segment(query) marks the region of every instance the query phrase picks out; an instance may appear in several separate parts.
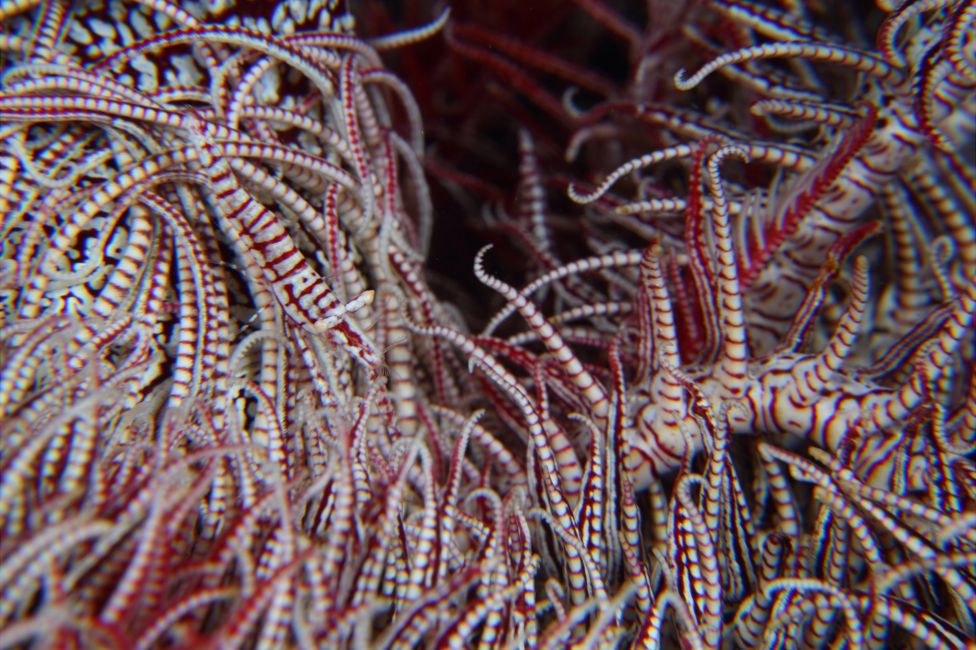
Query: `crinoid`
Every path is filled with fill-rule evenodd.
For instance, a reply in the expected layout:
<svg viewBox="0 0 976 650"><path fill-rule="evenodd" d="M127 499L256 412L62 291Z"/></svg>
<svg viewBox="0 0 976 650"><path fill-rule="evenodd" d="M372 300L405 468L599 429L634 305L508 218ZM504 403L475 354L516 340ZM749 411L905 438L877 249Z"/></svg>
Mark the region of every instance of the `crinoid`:
<svg viewBox="0 0 976 650"><path fill-rule="evenodd" d="M408 646L429 634L444 635L471 619L435 603L463 604L475 582L529 584L535 568L518 496L468 495L491 478L506 486L521 483L519 463L473 419L453 412L460 389L434 344L409 336L403 314L427 325L447 319L426 285L423 266L432 224L416 110L409 92L383 65L378 52L433 35L444 20L368 43L351 32L352 19L334 3L282 3L270 17L250 17L215 6L184 7L168 2L63 3L1 2L3 68L0 139L3 252L0 400L0 646L69 647L277 647ZM498 545L516 552L514 565L498 558ZM402 130L393 127L393 114L405 116ZM476 456L499 461L475 466Z"/></svg>
<svg viewBox="0 0 976 650"><path fill-rule="evenodd" d="M902 385L888 386L846 362L865 316L869 288L866 257L856 259L850 304L823 350L812 354L796 350L817 312L826 277L834 275L841 260L829 257L817 287L798 313L789 338L772 355L750 359L728 213L718 166L727 155L745 156L744 150L728 144L708 156L707 174L714 224L714 249L703 250L703 259L716 259L715 286L705 297L720 329L712 334L722 342L714 363L691 367L682 363L672 304L661 267L662 248L656 243L639 255L620 253L575 262L518 291L485 272L482 252L475 264L475 274L524 317L532 332L504 341L487 336L469 337L444 328L414 328L452 341L515 407L506 418L526 436L531 456L537 457L540 506L552 511L566 555L566 579L578 589L574 602L603 597L612 578L613 538L622 540L618 571L637 580L634 589L649 601L649 571L632 500L633 490L648 485L659 498L652 507L668 513L667 529L656 532L668 555L659 566L674 597L658 592L661 608L678 598L686 610L686 627L702 630L702 643L709 647L731 632L745 644L791 636L796 630L778 630L769 612L782 590L795 600L797 620L814 619L805 633L812 644L835 632L834 615L821 610L838 608L850 633L885 638L891 621L920 638L940 638L960 647L973 605L968 575L945 569L960 610L916 619L885 595L871 598L872 585L892 566L901 566L922 549L932 568L961 541L956 536L971 536L973 520L964 513L973 499L972 464L969 455L974 408L972 392L950 407L957 415L945 422L946 399L936 388L972 330L976 306L976 278L943 310L942 323L924 343L905 351L915 369ZM601 344L599 320L615 311L599 303L557 314L553 321L594 318L592 329L558 331L528 298L531 291L565 276L603 269L624 269L639 262L641 272L634 305L636 337L622 329L606 341L612 370L607 388L579 359L563 336ZM821 508L814 532L802 529L804 507L791 497L780 463L798 480L819 485ZM758 434L768 442L750 441L753 508L730 453L731 434ZM952 538L929 546L922 541L933 529L903 519L900 510L913 504L953 528ZM791 570L781 560L763 577L754 561L771 540L789 546ZM604 521L597 536L585 516L615 493L622 503L615 522ZM867 575L858 579L820 561L831 534L845 537L832 563L860 565ZM590 487L605 471L609 448L623 473L614 484ZM789 436L801 439L826 468L781 447ZM640 606L646 618L642 637L649 644L661 625L646 599ZM895 548L882 551L861 511L898 542ZM640 361L626 389L620 356ZM605 558L598 582L585 562L587 550L592 558ZM666 502L658 480L680 470ZM542 357L521 347L538 339L549 353ZM520 381L504 365L509 362L523 368L530 385ZM750 597L728 625L722 612ZM572 439L589 438L580 464ZM972 563L972 552L964 552L946 567ZM858 547L851 546L851 530L833 531L829 526L854 526ZM876 501L899 505L888 515ZM933 471L942 479L936 486L927 482ZM838 454L835 458L819 453L824 447ZM922 493L918 503L906 495Z"/></svg>
<svg viewBox="0 0 976 650"><path fill-rule="evenodd" d="M976 635L976 464L976 238L972 151L976 88L972 1L923 0L851 13L853 30L807 3L709 0L686 15L650 0L646 29L598 0L579 0L557 12L624 41L628 68L605 80L606 63L561 59L537 42L486 31L467 10L460 25L435 12L427 24L365 41L339 2L225 2L0 0L0 234L0 647L508 648L963 647ZM426 180L420 105L384 63L382 52L436 39L446 25L450 51L511 80L494 94L521 157L516 198L480 227L497 245L476 254L464 305L492 293L504 306L475 333L428 286L435 211ZM433 166L442 184L500 191L473 166L446 170L447 155ZM463 88L471 124L500 113L472 87ZM513 242L534 275L515 286L518 268L501 268ZM576 182L550 166L554 149L566 151ZM557 84L576 80L585 92L554 94ZM880 22L876 48L857 41ZM590 33L586 51L600 52L604 38ZM672 74L700 55L698 72ZM540 130L537 108L555 124Z"/></svg>
<svg viewBox="0 0 976 650"><path fill-rule="evenodd" d="M618 501L624 504L635 487L648 486L651 506L641 510L659 549L629 556L625 532L634 513L619 509L614 525L624 543L617 571L605 568L600 588L611 592L633 575L638 593L651 589L650 601L638 601L643 622L634 644L658 644L664 610L674 608L678 635L697 646L817 646L832 642L873 648L888 642L961 648L974 631L972 452L976 434L973 332L976 286L972 180L974 94L970 2L906 3L883 21L877 51L854 47L815 22L801 2L781 10L751 2L709 2L737 49L722 55L722 32L704 23L688 26L688 37L716 55L695 74L677 74L676 87L709 97L711 116L659 104L633 105L632 112L677 143L625 163L593 187L569 186L570 199L589 206L576 232L594 256L552 266L553 234L540 191L520 193L518 246L532 252L542 273L519 290L486 273L483 253L475 262L475 274L508 303L476 337L438 329L427 332L453 341L498 391L494 401L536 458L541 506L560 511L564 548L589 547L594 556L614 558L605 538L594 538L578 517L589 505L587 484L600 461L592 450L604 444L626 457ZM592 140L626 139L618 101L590 110L569 148L575 155ZM584 587L578 602L598 588L570 561L549 567ZM530 329L497 339L505 318L519 311ZM844 102L836 70L852 69L856 101ZM685 168L685 191L675 195L673 174L656 174L662 163ZM736 120L745 109L764 122L760 136ZM637 199L614 191L629 180ZM525 187L543 187L534 173L524 176ZM720 72L727 80L709 87L707 78ZM938 536L936 520L953 532Z"/></svg>

